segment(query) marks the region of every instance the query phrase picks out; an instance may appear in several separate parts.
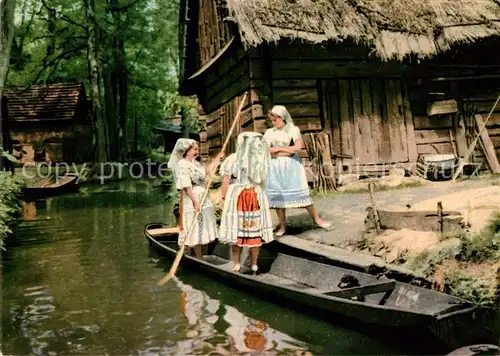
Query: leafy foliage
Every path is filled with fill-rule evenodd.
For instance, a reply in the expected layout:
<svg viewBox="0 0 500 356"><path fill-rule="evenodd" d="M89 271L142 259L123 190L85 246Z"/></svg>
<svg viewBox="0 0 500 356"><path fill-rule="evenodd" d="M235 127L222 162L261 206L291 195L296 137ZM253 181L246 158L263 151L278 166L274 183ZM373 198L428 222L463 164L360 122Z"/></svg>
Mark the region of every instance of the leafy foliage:
<svg viewBox="0 0 500 356"><path fill-rule="evenodd" d="M162 118L180 113L186 114L186 122L190 128L196 130L198 125L197 104L195 99L182 97L177 93L179 68L177 31L178 23L179 0L100 0L95 2L96 21L98 26L99 58L102 64L103 76L116 62L116 41L123 41L125 68L118 74L127 78L128 91L126 98L126 119L124 129L124 135L127 141L126 147L131 151L140 150L148 152L150 144L154 137L152 129ZM7 86L25 86L48 83L77 81L85 84L86 92L90 93L89 69L87 54L87 39L85 5L85 1L57 0L20 0L16 15L16 31L10 62L10 69ZM101 80L101 90L104 94L108 87ZM102 94L101 101L112 100Z"/></svg>
<svg viewBox="0 0 500 356"><path fill-rule="evenodd" d="M21 209L21 204L18 196L24 183L21 179L15 177L9 172L0 171L0 248L4 249L3 244L4 240L11 231L10 227L19 217Z"/></svg>
<svg viewBox="0 0 500 356"><path fill-rule="evenodd" d="M458 236L459 240L457 244L445 244L443 248L426 251L410 258L404 265L408 268L433 279L437 266L442 265L448 266L446 270L446 282L449 286L452 294L467 299L485 307L493 305L496 300L495 267L500 259L500 212L496 212L493 216L489 224L482 232L474 234L465 233ZM469 269L473 270L478 267L487 272L472 273Z"/></svg>

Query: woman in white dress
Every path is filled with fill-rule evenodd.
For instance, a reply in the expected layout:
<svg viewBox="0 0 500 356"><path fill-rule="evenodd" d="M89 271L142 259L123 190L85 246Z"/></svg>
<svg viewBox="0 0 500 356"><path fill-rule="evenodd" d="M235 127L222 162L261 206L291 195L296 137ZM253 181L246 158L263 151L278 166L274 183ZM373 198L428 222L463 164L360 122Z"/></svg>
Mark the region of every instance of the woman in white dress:
<svg viewBox="0 0 500 356"><path fill-rule="evenodd" d="M276 105L270 110L270 117L273 127L266 130L264 137L270 146L271 160L269 176L267 180L266 189L269 200L270 208L276 209L279 221L279 225L275 236L282 236L286 231L286 219L285 208L305 208L318 226L327 229L331 227L330 223L325 221L320 218L315 208L311 197L305 170L302 164L299 152L303 146L300 129L294 125L292 118L284 106Z"/></svg>
<svg viewBox="0 0 500 356"><path fill-rule="evenodd" d="M182 138L177 141L167 166L174 171L176 187L180 191L179 216L180 214L179 233L179 246L185 241L186 247L194 248L196 258L201 258L202 254L202 246L214 241L218 236L218 232L213 204L209 196L207 196L202 207L200 204L201 199L205 191L205 183L206 171L202 164L196 160L199 152L198 144L195 140ZM189 230L197 211L201 211L187 241L187 234ZM216 159L215 162L222 156L222 152Z"/></svg>
<svg viewBox="0 0 500 356"><path fill-rule="evenodd" d="M235 272L240 270L240 254L243 247L250 247L251 269L255 274L258 269L257 263L261 245L273 241L273 230L268 201L264 186L269 169L269 148L262 134L254 132L246 132L240 134L237 139L237 152L229 156L221 167L221 173L224 177L224 182L221 192L221 198L224 202L220 228L219 241L232 245L232 252Z"/></svg>

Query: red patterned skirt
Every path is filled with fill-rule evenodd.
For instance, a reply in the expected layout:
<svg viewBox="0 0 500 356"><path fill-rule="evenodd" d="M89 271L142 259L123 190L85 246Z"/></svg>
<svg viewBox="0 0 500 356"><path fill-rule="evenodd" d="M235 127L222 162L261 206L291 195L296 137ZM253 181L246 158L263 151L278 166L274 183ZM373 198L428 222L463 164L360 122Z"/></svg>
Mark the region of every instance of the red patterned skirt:
<svg viewBox="0 0 500 356"><path fill-rule="evenodd" d="M262 245L261 232L261 214L257 194L254 188L244 190L239 194L237 203L238 221L238 230L237 245L241 247L247 246L248 247L257 247Z"/></svg>

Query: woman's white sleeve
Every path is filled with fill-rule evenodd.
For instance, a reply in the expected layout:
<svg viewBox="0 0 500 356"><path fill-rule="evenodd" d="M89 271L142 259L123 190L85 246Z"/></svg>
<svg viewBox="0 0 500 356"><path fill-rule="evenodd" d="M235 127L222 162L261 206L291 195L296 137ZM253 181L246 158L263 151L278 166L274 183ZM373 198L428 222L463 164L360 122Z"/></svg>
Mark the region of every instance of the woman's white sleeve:
<svg viewBox="0 0 500 356"><path fill-rule="evenodd" d="M192 187L192 183L190 174L188 169L184 167L177 167L175 170L176 189L181 190L185 188L187 188Z"/></svg>

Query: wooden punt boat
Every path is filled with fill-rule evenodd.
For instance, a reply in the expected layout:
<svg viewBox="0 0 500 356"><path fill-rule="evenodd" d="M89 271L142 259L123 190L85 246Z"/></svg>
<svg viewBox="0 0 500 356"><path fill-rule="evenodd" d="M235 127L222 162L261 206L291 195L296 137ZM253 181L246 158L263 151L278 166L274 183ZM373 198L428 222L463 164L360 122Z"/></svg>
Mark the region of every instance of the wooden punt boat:
<svg viewBox="0 0 500 356"><path fill-rule="evenodd" d="M500 347L490 344L480 344L476 345L471 345L460 348L451 352L446 355L448 356L463 356L486 355L495 355L500 356Z"/></svg>
<svg viewBox="0 0 500 356"><path fill-rule="evenodd" d="M286 254L319 262L326 264L366 273L376 276L382 274L389 278L402 282L408 283L422 287L431 288L432 282L410 270L406 269L402 267L386 263L383 259L363 253L358 253L332 246L320 244L290 235L286 235L275 239L269 246L270 249Z"/></svg>
<svg viewBox="0 0 500 356"><path fill-rule="evenodd" d="M22 189L22 199L25 201L34 201L39 199L43 199L51 197L76 191L80 188L77 183L78 176L71 174L66 174L63 176L59 177L56 179L52 177L46 178L41 180L30 186L26 187Z"/></svg>
<svg viewBox="0 0 500 356"><path fill-rule="evenodd" d="M336 315L376 326L401 329L408 328L416 335L420 332L432 333L453 349L469 344L477 343L466 336L471 333L476 307L466 300L434 291L389 279L325 264L281 253L272 252L264 245L259 256L259 272L255 276L247 266L242 266L241 272L233 272L229 246L215 241L201 260L186 254L180 264L199 268L221 281L232 286L251 291L255 295L261 295L271 299L277 299L281 305L285 301L295 306L303 307L309 311L318 311L324 315ZM161 223L154 223L145 225L144 234L150 245L160 252L173 257L178 251L177 230Z"/></svg>

